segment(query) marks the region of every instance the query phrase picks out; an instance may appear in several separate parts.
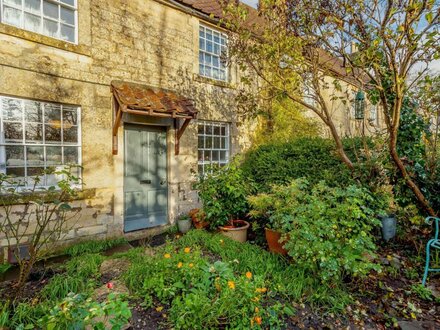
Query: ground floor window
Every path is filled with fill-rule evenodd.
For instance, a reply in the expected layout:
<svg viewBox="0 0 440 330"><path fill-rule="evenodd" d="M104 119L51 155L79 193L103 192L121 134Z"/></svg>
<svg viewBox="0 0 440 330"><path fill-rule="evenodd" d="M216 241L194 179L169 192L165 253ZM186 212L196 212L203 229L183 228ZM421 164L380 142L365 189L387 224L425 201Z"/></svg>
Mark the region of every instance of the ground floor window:
<svg viewBox="0 0 440 330"><path fill-rule="evenodd" d="M80 109L76 106L30 100L10 97L0 96L0 119L1 123L0 136L0 172L10 175L15 177L26 185L33 185L35 176L41 175L42 171L49 168L61 168L67 165L81 165L80 116ZM50 186L56 184L57 178L54 174L42 176L41 186ZM77 176L81 175L78 170Z"/></svg>
<svg viewBox="0 0 440 330"><path fill-rule="evenodd" d="M204 174L208 165L217 164L222 166L228 163L230 154L230 128L228 123L208 121L198 121L198 170L199 174Z"/></svg>

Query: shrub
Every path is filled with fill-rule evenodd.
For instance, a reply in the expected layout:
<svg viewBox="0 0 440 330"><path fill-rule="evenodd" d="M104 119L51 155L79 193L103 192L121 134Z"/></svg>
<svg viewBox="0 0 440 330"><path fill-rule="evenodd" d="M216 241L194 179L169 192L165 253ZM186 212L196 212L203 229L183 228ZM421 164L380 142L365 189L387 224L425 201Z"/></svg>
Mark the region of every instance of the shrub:
<svg viewBox="0 0 440 330"><path fill-rule="evenodd" d="M268 192L274 184L282 185L287 183L294 179L303 177L312 183L316 183L324 179L331 186L346 184L352 182L350 172L346 166L337 156L333 141L321 138L303 138L284 143L275 144L275 143L263 145L249 151L245 156L242 168L244 178L255 183L255 187L258 192Z"/></svg>
<svg viewBox="0 0 440 330"><path fill-rule="evenodd" d="M83 295L70 293L61 303L52 308L50 312L38 321L39 324L42 329L87 329L85 328L102 329L108 328L115 329L120 329L127 324L131 316L131 312L128 306L128 302L120 295L110 294L104 302L100 303L94 301L90 298L88 299Z"/></svg>
<svg viewBox="0 0 440 330"><path fill-rule="evenodd" d="M201 176L196 186L199 191L199 196L203 203L203 209L206 215L206 219L210 224L213 229L226 224L230 220L242 218L248 211L248 206L246 198L250 191L250 188L243 176L242 170L239 166L239 161L236 159L229 164L223 167L219 167L213 168L211 172Z"/></svg>
<svg viewBox="0 0 440 330"><path fill-rule="evenodd" d="M365 275L368 271L378 268L373 262L375 246L371 232L379 223L376 217L376 203L368 190L352 185L346 188L328 187L323 181L313 186L303 179L298 179L288 185L275 187L273 193L269 195L274 199L270 213L272 217L284 218L284 230L288 232L289 239L284 246L292 258L295 265L318 277L324 282L338 283L345 274L352 275Z"/></svg>

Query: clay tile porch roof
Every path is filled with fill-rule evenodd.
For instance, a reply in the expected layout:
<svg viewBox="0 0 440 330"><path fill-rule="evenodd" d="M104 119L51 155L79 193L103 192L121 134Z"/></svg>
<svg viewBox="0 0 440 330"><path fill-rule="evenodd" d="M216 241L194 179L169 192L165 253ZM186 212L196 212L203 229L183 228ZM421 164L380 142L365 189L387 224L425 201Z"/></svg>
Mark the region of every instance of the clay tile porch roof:
<svg viewBox="0 0 440 330"><path fill-rule="evenodd" d="M156 88L144 85L120 81L112 81L111 85L113 93L120 106L126 108L130 112L142 115L142 114L151 116L175 118L189 118L194 119L197 115L197 111L192 100L181 97L170 91L164 89Z"/></svg>

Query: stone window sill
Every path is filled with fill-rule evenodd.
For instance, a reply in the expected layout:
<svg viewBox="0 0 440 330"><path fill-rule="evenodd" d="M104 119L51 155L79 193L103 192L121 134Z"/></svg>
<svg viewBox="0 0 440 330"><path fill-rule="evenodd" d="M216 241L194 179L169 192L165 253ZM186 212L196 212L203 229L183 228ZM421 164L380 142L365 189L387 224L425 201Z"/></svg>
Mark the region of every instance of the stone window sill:
<svg viewBox="0 0 440 330"><path fill-rule="evenodd" d="M37 43L44 45L53 47L67 51L83 55L90 56L90 48L87 46L74 44L42 35L40 34L25 30L12 26L0 23L0 33L1 33L16 37Z"/></svg>
<svg viewBox="0 0 440 330"><path fill-rule="evenodd" d="M196 81L213 85L225 88L234 89L236 88L235 85L229 82L221 81L205 77L195 73L193 76L193 80Z"/></svg>
<svg viewBox="0 0 440 330"><path fill-rule="evenodd" d="M5 200L0 203L0 205L21 205L29 203L31 195L30 193L22 193L18 195L20 196L15 196L12 200L8 201L9 200ZM77 191L77 196L73 197L71 201L76 201L90 199L96 196L96 189L83 189L85 190L81 190ZM3 195L2 197L6 199L8 195ZM48 200L46 202L50 203L52 201ZM35 196L34 193L33 196Z"/></svg>

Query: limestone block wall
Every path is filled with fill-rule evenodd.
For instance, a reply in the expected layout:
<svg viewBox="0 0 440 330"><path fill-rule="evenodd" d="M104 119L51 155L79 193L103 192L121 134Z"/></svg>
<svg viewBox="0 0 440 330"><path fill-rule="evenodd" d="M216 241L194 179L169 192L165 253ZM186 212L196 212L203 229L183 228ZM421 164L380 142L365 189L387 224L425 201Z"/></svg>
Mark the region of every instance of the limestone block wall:
<svg viewBox="0 0 440 330"><path fill-rule="evenodd" d="M75 202L82 210L80 219L66 239L70 241L100 237L114 237L123 235L123 151L122 126L119 130L119 155L112 156L112 126L113 116L110 84L112 80L124 80L173 90L186 97L193 98L199 111L199 119L230 122L231 128L231 153L238 153L249 145L246 126L237 122L235 98L237 78L236 68L230 68L230 84L218 84L198 76L198 32L201 19L163 1L147 0L78 0L78 45L70 44L0 23L0 94L18 97L76 105L81 106L81 123L82 157L84 188L94 192L90 198ZM195 179L190 170L197 171L197 126L195 122L190 125L181 139L180 156L174 156L174 129L171 122L163 122L168 127L169 201L169 211L170 223L180 213L186 211L198 202L191 183ZM145 235L151 232L143 231L126 235L130 238ZM136 118L146 123L157 124L155 120ZM5 244L0 236L0 248Z"/></svg>

